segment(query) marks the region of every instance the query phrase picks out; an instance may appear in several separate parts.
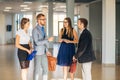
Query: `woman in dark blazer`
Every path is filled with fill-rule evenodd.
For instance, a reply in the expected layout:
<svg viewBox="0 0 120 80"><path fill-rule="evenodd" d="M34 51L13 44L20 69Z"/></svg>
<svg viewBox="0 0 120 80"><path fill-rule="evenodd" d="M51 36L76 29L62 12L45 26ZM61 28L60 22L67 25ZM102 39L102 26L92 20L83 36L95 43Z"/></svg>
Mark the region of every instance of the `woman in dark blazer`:
<svg viewBox="0 0 120 80"><path fill-rule="evenodd" d="M87 30L87 26L88 22L85 18L82 18L78 19L78 28L79 28L81 32L79 33L81 33L80 36L79 40L78 47L77 51L73 58L73 60L76 60L77 59L80 64L81 62L82 66L82 74L83 80L92 80L91 73L91 69L92 61L94 61L96 59L93 51L92 41L92 37L91 33Z"/></svg>

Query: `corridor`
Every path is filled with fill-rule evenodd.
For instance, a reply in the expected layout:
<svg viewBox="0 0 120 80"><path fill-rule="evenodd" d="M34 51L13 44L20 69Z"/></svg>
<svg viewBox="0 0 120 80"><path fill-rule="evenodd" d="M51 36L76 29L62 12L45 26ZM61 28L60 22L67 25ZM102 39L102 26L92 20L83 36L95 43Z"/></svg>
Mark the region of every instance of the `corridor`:
<svg viewBox="0 0 120 80"><path fill-rule="evenodd" d="M20 68L17 57L17 50L14 45L0 45L0 80L21 80L20 77ZM93 80L120 80L120 65L115 65L117 66L111 65L102 65L96 62L94 62L92 66L92 76ZM58 66L57 65L56 70L55 72L49 72L49 80L63 80L62 77L63 76L62 69L62 68ZM77 70L75 76L75 80L82 80L80 68L80 64L77 65ZM30 66L28 80L34 80L32 79L33 77L33 61L32 59ZM68 80L70 80L69 78ZM68 75L69 77L69 74Z"/></svg>

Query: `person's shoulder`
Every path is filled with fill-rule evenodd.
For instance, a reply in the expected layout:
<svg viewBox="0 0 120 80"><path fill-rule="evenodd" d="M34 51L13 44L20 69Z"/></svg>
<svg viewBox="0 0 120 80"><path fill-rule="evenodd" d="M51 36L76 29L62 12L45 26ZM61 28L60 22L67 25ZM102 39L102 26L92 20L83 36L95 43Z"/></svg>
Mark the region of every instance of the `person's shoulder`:
<svg viewBox="0 0 120 80"><path fill-rule="evenodd" d="M71 30L74 31L76 30L72 27Z"/></svg>
<svg viewBox="0 0 120 80"><path fill-rule="evenodd" d="M19 35L23 33L23 31L24 30L20 29L15 33Z"/></svg>
<svg viewBox="0 0 120 80"><path fill-rule="evenodd" d="M63 29L65 28L61 28L61 31L65 30Z"/></svg>
<svg viewBox="0 0 120 80"><path fill-rule="evenodd" d="M73 27L72 30L73 32L77 32L76 31Z"/></svg>
<svg viewBox="0 0 120 80"><path fill-rule="evenodd" d="M91 35L90 31L88 29L84 29L84 31L82 33L87 36Z"/></svg>
<svg viewBox="0 0 120 80"><path fill-rule="evenodd" d="M83 32L87 33L91 33L90 32L89 30L85 28Z"/></svg>
<svg viewBox="0 0 120 80"><path fill-rule="evenodd" d="M86 36L90 36L89 37L93 35L91 33L87 28L85 31Z"/></svg>
<svg viewBox="0 0 120 80"><path fill-rule="evenodd" d="M36 34L38 31L37 30L37 26L33 28L32 33L32 34Z"/></svg>
<svg viewBox="0 0 120 80"><path fill-rule="evenodd" d="M33 31L37 30L37 26L36 25L33 29Z"/></svg>
<svg viewBox="0 0 120 80"><path fill-rule="evenodd" d="M20 29L16 32L22 32L22 29Z"/></svg>

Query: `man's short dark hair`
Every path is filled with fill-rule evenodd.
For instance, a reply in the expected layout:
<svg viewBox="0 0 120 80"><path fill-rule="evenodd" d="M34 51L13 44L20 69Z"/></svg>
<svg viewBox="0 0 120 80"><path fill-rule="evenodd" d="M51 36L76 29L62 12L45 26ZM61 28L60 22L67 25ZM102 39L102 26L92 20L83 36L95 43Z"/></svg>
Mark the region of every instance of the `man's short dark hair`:
<svg viewBox="0 0 120 80"><path fill-rule="evenodd" d="M79 20L83 23L85 28L87 28L88 23L87 19L83 18L79 18L78 20Z"/></svg>
<svg viewBox="0 0 120 80"><path fill-rule="evenodd" d="M41 16L45 16L45 15L41 13L37 15L36 19L40 18Z"/></svg>

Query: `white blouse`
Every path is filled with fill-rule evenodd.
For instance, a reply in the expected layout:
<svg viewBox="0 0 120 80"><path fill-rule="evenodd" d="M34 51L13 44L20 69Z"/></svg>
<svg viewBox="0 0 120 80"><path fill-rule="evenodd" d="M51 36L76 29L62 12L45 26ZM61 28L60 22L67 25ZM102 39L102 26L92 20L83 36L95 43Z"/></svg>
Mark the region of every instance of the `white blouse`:
<svg viewBox="0 0 120 80"><path fill-rule="evenodd" d="M28 43L30 40L30 35L23 30L22 29L20 30L16 31L18 32L15 34L20 36L20 40L19 44L28 44Z"/></svg>

